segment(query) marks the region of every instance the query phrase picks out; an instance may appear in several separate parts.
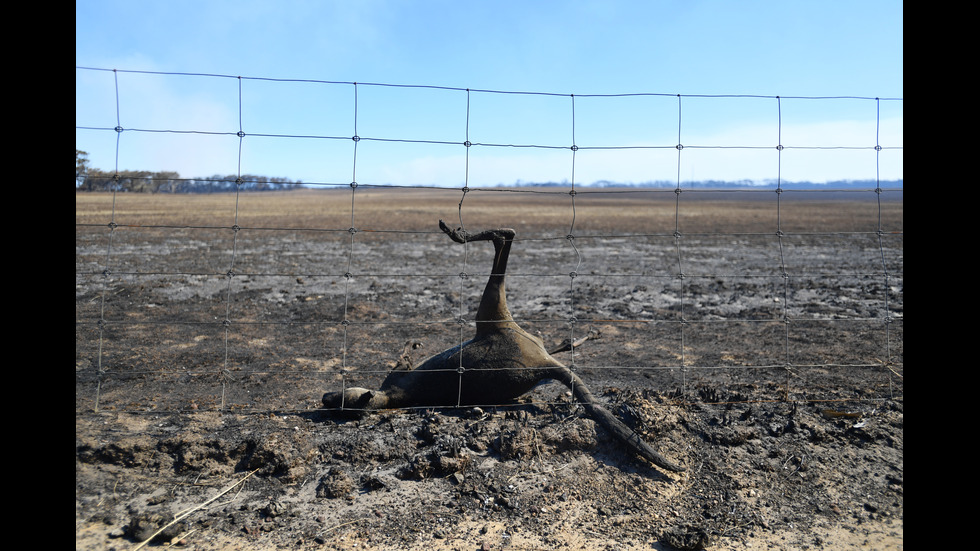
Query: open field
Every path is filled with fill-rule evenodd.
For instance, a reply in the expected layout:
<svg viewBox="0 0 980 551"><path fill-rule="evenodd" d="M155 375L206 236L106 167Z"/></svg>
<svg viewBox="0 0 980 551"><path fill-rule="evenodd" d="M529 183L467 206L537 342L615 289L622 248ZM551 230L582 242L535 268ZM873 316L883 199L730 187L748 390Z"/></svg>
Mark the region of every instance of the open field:
<svg viewBox="0 0 980 551"><path fill-rule="evenodd" d="M353 205L355 226L362 230L409 231L434 231L430 220L458 221L461 203L466 224L477 227L499 225L503 218L529 236L556 235L565 238L571 225L574 211L576 235L598 234L674 233L675 221L681 233L756 232L774 234L778 214L783 232L876 231L878 203L873 192L785 191L778 195L771 191L686 191L677 196L672 189L637 188L629 189L580 188L573 197L565 188L473 188L467 193L446 189L384 188L361 186L354 193L349 189L209 195L122 194L88 193L76 194L76 223L105 225L114 211L119 224L211 226L231 227L236 221L242 227L296 229L349 230ZM882 192L882 226L890 231L902 231L902 191Z"/></svg>
<svg viewBox="0 0 980 551"><path fill-rule="evenodd" d="M666 549L705 546L709 549L901 548L903 528L903 200L898 194L782 192L725 193L653 191L470 190L364 188L326 191L208 195L76 194L76 549L127 549L187 507L202 504L247 475L248 479L175 526L190 549ZM665 474L621 451L556 384L544 385L515 405L493 404L477 409L390 411L350 420L317 410L321 393L348 385L375 387L398 361L409 340L423 345L407 351L415 361L465 340L489 269L492 246L452 244L437 228L438 219L473 230L505 226L517 230L508 276L509 306L521 325L553 344L594 331L600 335L564 357L608 406L666 454L690 467L686 474Z"/></svg>

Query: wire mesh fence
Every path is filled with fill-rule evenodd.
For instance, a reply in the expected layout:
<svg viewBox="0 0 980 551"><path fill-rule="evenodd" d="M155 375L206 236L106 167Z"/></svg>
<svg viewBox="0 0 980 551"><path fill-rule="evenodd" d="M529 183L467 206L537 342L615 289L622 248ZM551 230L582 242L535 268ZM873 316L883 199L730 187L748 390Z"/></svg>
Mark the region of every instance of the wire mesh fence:
<svg viewBox="0 0 980 551"><path fill-rule="evenodd" d="M508 276L515 321L553 341L599 335L561 360L600 385L633 386L671 392L680 400L716 399L711 388L724 387L726 400L738 400L741 388L765 386L772 400L878 400L901 396L903 376L903 188L882 181L880 165L901 155L901 144L877 130L868 143L809 143L804 136L784 136L784 102L853 102L865 107L877 124L882 103L901 105L901 99L652 94L581 95L174 73L150 73L78 68L113 80L115 119L103 125L78 124L75 131L115 141L115 164L97 193L76 192L76 411L291 411L318 408L321 393L353 386L375 387L389 371L465 341L472 336L476 305L490 269L491 248L450 243L436 225L439 219L472 231L503 226L518 229ZM143 126L134 94L119 84L119 74L148 75L226 88L237 101L238 128ZM129 142L163 135L191 142L203 137L234 141L230 170L238 176L211 179L204 184L221 193L165 193L201 180L122 171ZM720 122L699 120L684 107L697 102L724 102L746 111L769 106L772 143L685 144L685 127ZM757 157L775 176L761 185L725 188L689 185L685 167L704 151ZM868 185L798 188L783 177L791 153L829 159L859 154L868 166ZM326 103L308 107L309 119L252 131L247 96L269 86L288 89L313 86ZM242 167L263 157L299 155L311 142L324 157L322 177L274 193L281 182L249 176ZM384 158L433 150L457 152L445 158L460 184L389 185ZM553 167L554 181L548 186L482 187L497 152L517 150ZM625 164L640 156L650 187L593 186L603 157L611 154ZM643 100L630 119L603 118L602 104ZM414 111L419 95L437 95L440 107ZM602 144L594 140L606 126L623 141ZM421 123L441 119L458 129L451 137L434 130L446 125ZM566 106L560 113L538 106L542 100ZM76 189L90 174L76 174ZM633 135L647 133L640 146Z"/></svg>

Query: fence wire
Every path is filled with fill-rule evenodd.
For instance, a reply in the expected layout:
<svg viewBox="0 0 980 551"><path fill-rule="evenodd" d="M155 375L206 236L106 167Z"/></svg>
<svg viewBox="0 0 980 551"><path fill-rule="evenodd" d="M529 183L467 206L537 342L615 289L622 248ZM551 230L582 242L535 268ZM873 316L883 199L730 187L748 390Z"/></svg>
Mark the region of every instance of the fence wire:
<svg viewBox="0 0 980 551"><path fill-rule="evenodd" d="M885 193L902 191L881 187L880 153L902 147L883 147L877 131L875 144L857 145L783 146L783 103L785 99L823 101L847 99L864 101L875 112L876 128L880 133L880 103L903 101L899 98L654 94L570 94L298 79L274 79L213 74L128 71L77 66L78 71L111 73L115 91L115 120L112 126L76 126L76 130L115 134L115 186L111 188L111 203L103 223L76 222L76 281L99 278L101 286L95 311L80 308L76 298L76 409L99 412L103 407L104 382L117 377L164 377L218 381L218 398L206 407L224 411L267 412L270 408L230 397L235 386L242 384L243 374L266 380L291 374L309 376L322 387L309 389L311 395L352 386L353 379L380 378L389 370L384 365L358 366L351 356L359 342L350 332L363 325L428 327L452 325L459 346L467 340L476 321L469 319L467 296L475 282L489 275L470 244L463 243L456 276L448 265L438 275L452 281L458 295L455 319L359 320L353 314L357 278L433 278L432 273L372 273L356 266L361 250L376 243L361 236L369 230L373 238L394 239L405 231L380 226L367 230L359 214L365 190L383 193L438 190L458 193L457 226L468 230L473 194L529 194L569 205L566 235L517 239L556 250L562 246L569 271L508 273L510 277L565 279L566 290L553 297L561 306L561 314L516 321L559 325L570 343L582 338L597 324L669 324L680 338L675 361L656 365L622 365L607 363L586 366L593 370L666 371L680 378L678 400L697 400L690 383L700 373L738 369L759 371L763 377L785 376L773 400L792 400L789 379L807 368L871 369L887 378L888 390L869 399L893 398L901 394L903 372L901 323L902 252L885 241L902 237L902 229L888 226L882 216ZM824 276L872 281L883 291L872 316L838 316L823 322L860 325L880 337L881 347L873 361L845 363L811 360L813 352L795 353L800 344L792 329L802 320L793 310L795 274L787 257L787 246L802 233L786 229L784 194L795 191L783 187L783 153L792 148L822 150L849 149L875 151L875 187L862 192L875 194L877 220L866 236L874 240L879 266L854 272L832 271ZM186 271L178 267L162 273L118 267L116 243L118 232L131 226L129 221L117 218L121 145L129 135L153 133L230 135L238 138L235 190L227 196L235 203L230 221L199 225L163 224L137 226L170 234L175 241L196 230L229 234L223 266L210 272ZM776 149L776 183L769 189L712 191L718 193L747 195L774 194L774 229L770 232L726 234L731 237L762 237L776 240L777 284L773 287L782 311L777 316L754 320L698 317L698 279L760 277L752 273L707 273L688 270L691 254L685 246L692 233L682 233L683 195L706 191L683 186L681 169L687 149ZM350 181L306 182L309 188L349 189L349 227L343 228L273 226L261 228L242 226L240 202L246 185L243 172L244 144L251 138L348 141L351 145ZM244 278L295 276L289 271L249 271L242 258L241 230L343 235L346 254L342 267L306 274L342 280L339 319L266 320L237 318L235 293ZM133 128L125 126L120 107L120 73L237 81L238 128L225 131L165 128ZM246 132L243 90L248 83L264 81L294 84L304 83L351 89L352 128L350 136ZM358 121L363 114L357 98L364 88L407 89L465 94L464 142L360 135ZM579 146L576 137L576 100L582 98L615 98L645 96L668 98L676 100L676 144ZM470 142L472 94L567 98L571 145L541 143ZM108 315L107 308L116 292L115 283L159 276L174 278L218 278L223 284L223 316L206 322L190 315L185 319L132 322L124 315ZM359 183L359 145L369 142L463 146L462 186L391 186L381 182ZM732 146L684 145L684 103L690 99L768 100L776 104L776 146ZM176 325L202 325L221 329L222 344L220 368L169 367L167 351L157 349L138 365L121 365L108 360L119 330L152 331ZM248 370L243 364L239 341L245 327L268 332L281 325L319 326L334 324L340 329L340 349L322 351L320 364L328 368ZM612 149L677 150L673 189L595 189L575 180L579 152ZM562 150L569 151L568 182L557 188L487 188L471 186L470 152L477 148L495 149ZM582 233L579 228L577 200L592 194L673 194L673 229L665 234ZM583 277L633 277L640 275L677 288L676 316L660 319L579 317L587 305L589 288L581 283ZM776 323L780 328L782 357L733 365L701 363L687 356L690 341L709 324L746 323ZM598 243L623 238L670 239L670 274L652 276L646 271L582 272L584 239ZM94 232L105 239L98 271L85 260L81 232ZM116 398L111 410L167 412L132 395L127 401ZM578 369L575 352L562 357L572 370ZM172 410L187 411L199 407L194 401ZM829 229L814 235L842 234ZM459 365L460 384L466 371ZM393 350L402 343L390 342Z"/></svg>

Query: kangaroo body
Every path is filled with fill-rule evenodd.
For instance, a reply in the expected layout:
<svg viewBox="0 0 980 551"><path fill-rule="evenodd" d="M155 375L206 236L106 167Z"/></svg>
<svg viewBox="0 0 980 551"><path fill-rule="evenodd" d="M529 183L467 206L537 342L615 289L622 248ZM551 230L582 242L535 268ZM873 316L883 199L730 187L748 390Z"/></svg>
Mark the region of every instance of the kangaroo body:
<svg viewBox="0 0 980 551"><path fill-rule="evenodd" d="M492 241L495 248L493 267L477 313L476 333L473 339L430 357L414 369L393 370L386 378L379 389L349 388L342 392L329 392L324 395L322 401L325 407L362 410L371 410L408 407L468 406L493 405L510 402L547 380L559 381L569 387L591 416L628 447L663 469L682 472L685 468L665 458L645 442L632 430L601 406L581 379L547 351L541 339L526 332L514 322L506 304L505 279L506 266L515 231L511 229L488 230L473 235L457 230L451 230L440 220L440 228L456 242Z"/></svg>

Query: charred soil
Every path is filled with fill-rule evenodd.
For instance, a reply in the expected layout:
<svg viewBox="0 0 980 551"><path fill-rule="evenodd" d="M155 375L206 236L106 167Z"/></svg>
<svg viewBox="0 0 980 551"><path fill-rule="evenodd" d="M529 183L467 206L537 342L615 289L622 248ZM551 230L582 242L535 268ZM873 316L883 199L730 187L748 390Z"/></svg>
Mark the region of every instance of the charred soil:
<svg viewBox="0 0 980 551"><path fill-rule="evenodd" d="M435 549L900 549L903 545L902 237L855 234L841 205L808 209L826 233L758 237L735 230L681 238L618 219L616 225L634 230L596 238L547 238L546 228L498 219L528 238L515 244L508 284L514 318L551 344L592 331L598 336L563 357L609 409L667 456L688 466L684 473L666 473L629 454L586 415L562 385L546 383L514 403L457 409L412 409L350 415L318 409L321 393L344 385L373 387L399 362L415 362L467 338L478 300L491 250L456 248L426 222L450 217L443 212L424 212L417 231L336 236L304 230L230 232L220 229L135 229L112 237L111 273L105 276L106 228L87 227L87 207L77 202L76 263L76 550L130 549L151 538L150 548L171 544L190 549ZM713 223L753 218L754 205L714 210ZM901 208L887 221L901 230ZM648 208L631 201L619 214ZM684 278L671 271L682 257ZM397 212L389 203L378 212Z"/></svg>

